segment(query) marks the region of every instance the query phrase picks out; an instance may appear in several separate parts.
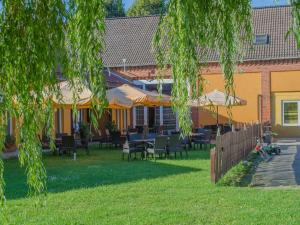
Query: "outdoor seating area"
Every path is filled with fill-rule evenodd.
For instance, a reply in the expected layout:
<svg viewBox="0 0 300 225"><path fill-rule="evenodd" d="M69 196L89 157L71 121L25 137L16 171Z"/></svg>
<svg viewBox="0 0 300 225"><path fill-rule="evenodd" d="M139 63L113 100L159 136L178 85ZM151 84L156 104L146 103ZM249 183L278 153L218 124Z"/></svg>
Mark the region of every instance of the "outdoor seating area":
<svg viewBox="0 0 300 225"><path fill-rule="evenodd" d="M122 132L117 130L111 131L105 128L105 132L97 131L93 131L89 136L83 136L78 132L71 135L64 133L57 133L55 137L55 148L54 155L66 155L73 156L75 160L78 149L84 150L88 156L89 154L89 149L91 145L96 146L99 150L104 149L108 149L115 150L120 149L123 159L127 158L128 161L135 159L140 159L144 160L162 158L177 158L177 156L184 157L182 156L188 157L188 151L198 149L206 149L211 147L213 143L212 131L207 129L201 128L196 129L190 136L183 137L179 131L171 130L163 130L159 132L149 132L148 127L142 127L142 129L136 128L128 128L125 134ZM43 149L50 149L50 140L44 137L40 139Z"/></svg>
<svg viewBox="0 0 300 225"><path fill-rule="evenodd" d="M228 124L219 123L218 114L218 107L225 107L229 105L245 105L246 101L234 96L228 96L221 91L215 90L189 102L190 107L216 107L217 111L216 123L209 125L203 125L199 127L194 127L191 134L187 136L183 136L179 127L176 112L164 110L171 105L171 96L164 94L160 95L157 91L150 91L131 85L126 84L107 90L107 94L108 105L103 116L96 126L92 125L91 118L91 102L94 97L88 87L83 85L81 90L76 89L69 83L64 81L59 84L63 98L61 99L53 98L55 114L55 154L60 155L66 154L72 156L75 161L78 149L82 149L89 155L89 145L98 145L98 148L120 149L123 159L127 158L128 161L135 159L140 159L145 160L149 159L166 158L188 157L188 150L204 149L210 149L215 142L216 136L224 134L235 128ZM43 135L40 139L43 149L50 149L50 138ZM72 98L73 94L79 96L76 103Z"/></svg>
<svg viewBox="0 0 300 225"><path fill-rule="evenodd" d="M71 155L72 153L75 154L77 153L77 149L84 149L88 155L89 153L89 140L86 138L76 138L76 135L69 135L65 133L61 133L63 134L57 134L55 140L55 149L56 149L55 153L58 153L58 155L66 154Z"/></svg>

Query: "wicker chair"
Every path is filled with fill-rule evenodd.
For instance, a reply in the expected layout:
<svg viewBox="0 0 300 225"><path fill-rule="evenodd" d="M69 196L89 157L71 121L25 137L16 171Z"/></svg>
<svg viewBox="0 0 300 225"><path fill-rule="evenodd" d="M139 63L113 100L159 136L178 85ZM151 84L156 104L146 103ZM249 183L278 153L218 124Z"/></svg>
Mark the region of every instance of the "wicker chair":
<svg viewBox="0 0 300 225"><path fill-rule="evenodd" d="M188 156L187 150L182 144L182 140L180 138L180 134L174 134L170 136L168 147L168 153L170 154L174 153L176 159L177 152L179 152L182 159L182 152L186 151L186 156Z"/></svg>
<svg viewBox="0 0 300 225"><path fill-rule="evenodd" d="M94 133L91 139L91 142L98 142L99 144L99 149L102 148L104 142L105 144L106 140L106 139L102 134L101 130L97 130L99 131L95 132L95 135Z"/></svg>
<svg viewBox="0 0 300 225"><path fill-rule="evenodd" d="M114 145L116 147L122 146L125 142L125 138L121 137L121 132L119 131L114 131L116 132L112 132L111 135L111 141L112 145Z"/></svg>
<svg viewBox="0 0 300 225"><path fill-rule="evenodd" d="M144 145L139 145L133 142L129 142L128 139L123 145L122 157L123 161L125 157L125 154L127 154L127 160L129 161L131 159L131 155L134 153L135 155L135 159L136 157L136 153L141 153L141 158L143 158L145 150L145 149Z"/></svg>
<svg viewBox="0 0 300 225"><path fill-rule="evenodd" d="M147 153L146 158L148 158L148 155L151 154L154 158L155 162L156 160L156 155L159 155L160 158L163 155L165 155L165 158L167 154L167 150L166 148L168 143L168 139L167 136L157 136L155 139L155 140L154 144L150 143L148 144L150 145L147 149Z"/></svg>
<svg viewBox="0 0 300 225"><path fill-rule="evenodd" d="M61 145L59 149L59 154L63 153L61 152L66 152L67 154L71 154L71 152L76 153L76 147L75 140L73 135L66 135L62 136L62 141Z"/></svg>
<svg viewBox="0 0 300 225"><path fill-rule="evenodd" d="M197 146L200 146L201 149L203 145L209 145L210 147L211 143L211 138L212 132L213 131L209 130L202 129L202 131L199 136L195 136L193 140L194 144L194 149L196 145Z"/></svg>

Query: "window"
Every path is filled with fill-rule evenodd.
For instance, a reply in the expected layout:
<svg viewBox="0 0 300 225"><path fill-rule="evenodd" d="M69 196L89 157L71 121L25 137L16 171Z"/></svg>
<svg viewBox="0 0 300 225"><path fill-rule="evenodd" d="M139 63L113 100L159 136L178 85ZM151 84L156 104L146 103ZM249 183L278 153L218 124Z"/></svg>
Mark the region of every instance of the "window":
<svg viewBox="0 0 300 225"><path fill-rule="evenodd" d="M270 39L269 35L265 34L261 34L259 35L255 35L254 40L254 44L257 45L269 44L270 40Z"/></svg>
<svg viewBox="0 0 300 225"><path fill-rule="evenodd" d="M144 124L144 108L143 106L140 106L136 107L136 125L139 126L143 126Z"/></svg>
<svg viewBox="0 0 300 225"><path fill-rule="evenodd" d="M300 120L299 122L300 114L299 116L300 110L299 111L300 105L300 101L284 101L283 104L283 125L286 126L300 126Z"/></svg>

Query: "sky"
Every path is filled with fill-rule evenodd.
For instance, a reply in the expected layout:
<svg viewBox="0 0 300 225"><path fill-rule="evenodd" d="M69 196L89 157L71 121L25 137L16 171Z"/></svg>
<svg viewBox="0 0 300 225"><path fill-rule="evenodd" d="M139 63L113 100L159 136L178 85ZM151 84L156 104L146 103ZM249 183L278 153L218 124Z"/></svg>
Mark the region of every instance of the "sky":
<svg viewBox="0 0 300 225"><path fill-rule="evenodd" d="M252 0L252 3L253 7L259 7L275 5L277 4L278 5L282 5L287 4L288 0ZM125 9L127 10L134 1L135 0L123 0L124 6L125 4Z"/></svg>

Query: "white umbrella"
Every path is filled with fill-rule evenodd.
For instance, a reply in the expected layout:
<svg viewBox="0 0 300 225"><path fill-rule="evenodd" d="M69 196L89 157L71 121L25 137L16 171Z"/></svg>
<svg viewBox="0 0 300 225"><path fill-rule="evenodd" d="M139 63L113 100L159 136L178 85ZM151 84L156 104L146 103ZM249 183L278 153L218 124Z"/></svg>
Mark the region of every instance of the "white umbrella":
<svg viewBox="0 0 300 225"><path fill-rule="evenodd" d="M226 93L216 90L213 91L208 93L202 96L195 100L190 101L189 105L193 107L206 106L216 106L217 114L217 126L218 124L218 107L221 106L232 106L243 105L247 104L246 100L241 99L241 98L229 95L226 94Z"/></svg>

